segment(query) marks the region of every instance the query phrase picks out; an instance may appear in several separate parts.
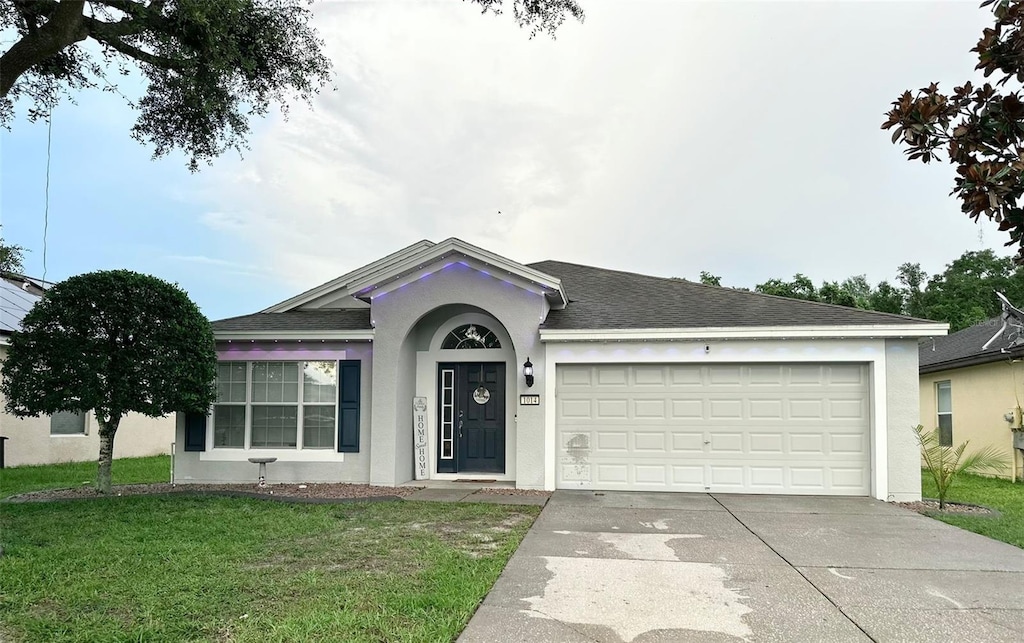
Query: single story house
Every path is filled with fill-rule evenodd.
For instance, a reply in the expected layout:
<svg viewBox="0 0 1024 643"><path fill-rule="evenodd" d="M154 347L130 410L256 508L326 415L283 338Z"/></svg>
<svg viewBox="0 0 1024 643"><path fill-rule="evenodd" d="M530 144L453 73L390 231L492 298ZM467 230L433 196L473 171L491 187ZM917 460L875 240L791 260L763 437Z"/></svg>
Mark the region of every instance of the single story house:
<svg viewBox="0 0 1024 643"><path fill-rule="evenodd" d="M6 411L6 399L0 393L0 436L6 437L4 449L5 466L48 464L61 462L97 460L99 455L98 425L92 413L61 413L51 416L19 418ZM169 453L174 438L175 420L171 415L156 419L133 413L123 417L115 439L114 458L150 456ZM16 274L0 275L0 365L6 357L11 335L18 330L25 315L43 295L48 284L40 280Z"/></svg>
<svg viewBox="0 0 1024 643"><path fill-rule="evenodd" d="M219 399L208 414L178 417L176 482L254 481L258 471L249 458L275 457L267 472L270 482L348 482L395 485L415 480L512 480L518 488L674 491L850 495L909 501L920 497L919 455L912 428L918 421L917 343L921 337L945 334L946 324L557 261L525 265L454 238L437 243L421 241L258 313L216 321Z"/></svg>
<svg viewBox="0 0 1024 643"><path fill-rule="evenodd" d="M1012 479L1020 478L1024 469L1020 450L1014 448L1014 428L1021 428L1020 408L1024 399L1024 343L1018 343L1018 330L1009 325L1005 328L998 317L943 337L938 337L922 342L919 348L920 390L920 423L928 430L939 429L942 443L955 446L969 440L968 452L981 448L994 447L1005 454L1006 464L1003 476Z"/></svg>

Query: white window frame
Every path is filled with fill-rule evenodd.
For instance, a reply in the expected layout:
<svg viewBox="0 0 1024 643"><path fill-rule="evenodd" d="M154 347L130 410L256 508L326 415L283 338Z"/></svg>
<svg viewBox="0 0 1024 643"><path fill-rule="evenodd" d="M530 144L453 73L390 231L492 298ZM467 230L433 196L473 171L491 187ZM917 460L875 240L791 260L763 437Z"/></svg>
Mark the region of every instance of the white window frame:
<svg viewBox="0 0 1024 643"><path fill-rule="evenodd" d="M936 419L936 428L941 446L952 446L953 440L953 418L952 387L951 380L935 381ZM940 404L939 400L940 390L944 384L949 392L949 411L944 412L940 410ZM948 445L942 442L941 418L948 415L950 428L949 431L950 439Z"/></svg>
<svg viewBox="0 0 1024 643"><path fill-rule="evenodd" d="M210 428L208 432L208 448L223 453L233 452L238 453L253 452L263 456L272 452L288 454L303 452L307 455L316 454L330 454L334 456L343 456L337 451L339 418L337 388L340 384L338 360L322 359L297 360L293 359L247 360L218 360L218 363L235 363L242 362L246 363L245 402L215 402L210 409ZM296 447L275 446L269 447L252 447L252 436L253 408L257 406L291 406L293 403L297 408ZM252 393L254 364L271 362L298 364L297 397L295 402L254 402ZM304 365L310 362L330 362L334 364L336 383L336 389L333 401L329 404L324 402L304 402L304 381L303 377ZM334 427L332 433L332 444L328 447L311 447L307 449L304 444L304 408L306 406L334 406ZM245 409L244 441L242 447L215 446L216 424L216 406L239 406Z"/></svg>

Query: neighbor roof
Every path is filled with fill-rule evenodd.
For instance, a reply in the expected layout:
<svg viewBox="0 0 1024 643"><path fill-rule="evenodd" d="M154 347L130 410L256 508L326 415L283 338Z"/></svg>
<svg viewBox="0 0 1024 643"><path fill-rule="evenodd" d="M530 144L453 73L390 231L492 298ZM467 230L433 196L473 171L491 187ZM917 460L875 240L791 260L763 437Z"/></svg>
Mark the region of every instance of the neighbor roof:
<svg viewBox="0 0 1024 643"><path fill-rule="evenodd" d="M1013 337L1012 328L1008 327L985 351L981 349L1002 326L1002 319L996 317L946 336L939 337L923 342L919 347L919 369L922 374L954 368L981 364L1003 360L1024 354L1024 346L1009 347Z"/></svg>
<svg viewBox="0 0 1024 643"><path fill-rule="evenodd" d="M542 328L548 329L641 329L792 326L849 326L907 324L936 324L931 321L828 304L793 299L669 278L657 277L556 261L543 261L529 266L560 278L570 296L570 304L563 310L551 310Z"/></svg>
<svg viewBox="0 0 1024 643"><path fill-rule="evenodd" d="M5 274L0 279L0 334L8 334L20 330L22 321L27 313L41 298L44 291L48 284L42 281L15 274Z"/></svg>

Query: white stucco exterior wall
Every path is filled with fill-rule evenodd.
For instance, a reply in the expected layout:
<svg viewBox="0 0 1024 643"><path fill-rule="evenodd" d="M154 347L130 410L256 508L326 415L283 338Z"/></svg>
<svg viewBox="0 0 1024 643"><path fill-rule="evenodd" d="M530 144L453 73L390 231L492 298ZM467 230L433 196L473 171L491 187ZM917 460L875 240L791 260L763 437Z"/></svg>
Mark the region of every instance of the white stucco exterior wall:
<svg viewBox="0 0 1024 643"><path fill-rule="evenodd" d="M454 305L470 306L485 312L500 323L514 345L515 362L506 366L506 377L515 378L517 395L507 403L514 406L518 401L518 393L543 391L544 382L543 349L539 339L538 326L545 311L544 295L516 283L514 277L504 280L463 263L439 263L372 295L371 319L375 327L370 481L374 485L392 485L410 481L413 475L413 455L412 398L415 392L417 323L439 307ZM543 413L519 413L516 431L515 479L519 487L540 488L544 479ZM520 365L531 357L535 367L535 386L526 390Z"/></svg>
<svg viewBox="0 0 1024 643"><path fill-rule="evenodd" d="M919 423L918 341L914 339L890 339L885 341L886 408L888 455L888 495L885 499L898 502L914 501L921 499L920 451L913 428Z"/></svg>

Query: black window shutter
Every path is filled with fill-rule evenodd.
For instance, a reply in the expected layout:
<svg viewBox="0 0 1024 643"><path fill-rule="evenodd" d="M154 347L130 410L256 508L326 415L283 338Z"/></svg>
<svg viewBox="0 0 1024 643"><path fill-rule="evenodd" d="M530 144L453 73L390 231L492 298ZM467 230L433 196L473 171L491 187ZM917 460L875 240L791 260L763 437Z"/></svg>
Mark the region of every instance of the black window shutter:
<svg viewBox="0 0 1024 643"><path fill-rule="evenodd" d="M191 412L186 414L185 419L185 438L184 451L205 451L206 443L206 432L207 414Z"/></svg>
<svg viewBox="0 0 1024 643"><path fill-rule="evenodd" d="M339 364L339 393L338 416L338 452L359 452L360 414L360 384L361 364L360 360L341 360Z"/></svg>

